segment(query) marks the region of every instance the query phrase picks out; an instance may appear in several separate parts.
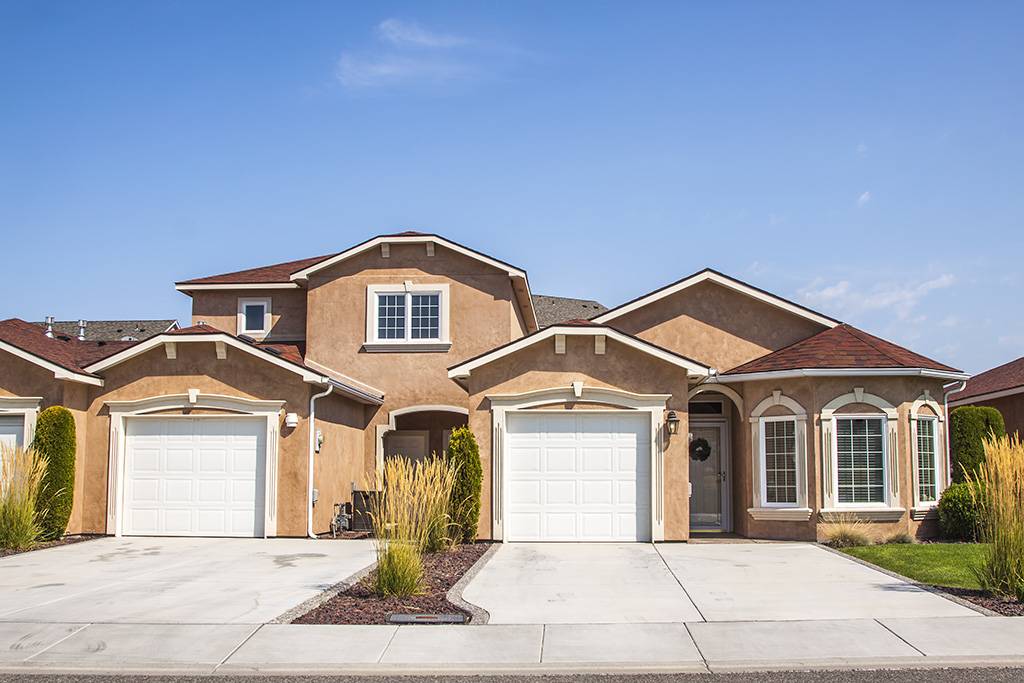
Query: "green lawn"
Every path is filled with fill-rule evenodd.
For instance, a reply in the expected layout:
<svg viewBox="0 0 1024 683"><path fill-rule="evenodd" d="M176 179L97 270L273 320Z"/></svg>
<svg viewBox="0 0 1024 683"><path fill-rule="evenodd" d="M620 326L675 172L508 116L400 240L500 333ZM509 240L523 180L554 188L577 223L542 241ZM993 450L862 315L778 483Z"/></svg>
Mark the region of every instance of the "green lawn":
<svg viewBox="0 0 1024 683"><path fill-rule="evenodd" d="M970 567L982 564L983 544L959 543L930 543L926 544L890 544L845 548L843 552L923 583L943 586L978 589L978 584Z"/></svg>

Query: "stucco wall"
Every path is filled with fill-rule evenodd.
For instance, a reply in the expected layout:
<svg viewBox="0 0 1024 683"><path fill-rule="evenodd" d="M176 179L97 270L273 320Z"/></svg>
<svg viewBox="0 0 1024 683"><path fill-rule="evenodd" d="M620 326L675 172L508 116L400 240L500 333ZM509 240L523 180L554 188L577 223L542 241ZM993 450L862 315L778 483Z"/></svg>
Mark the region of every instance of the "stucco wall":
<svg viewBox="0 0 1024 683"><path fill-rule="evenodd" d="M479 534L481 538L490 538L492 533L492 418L487 395L510 394L556 387L569 387L572 381L582 380L585 386L614 388L635 393L656 393L671 394L667 409L675 410L680 418L679 434L666 440L664 456L665 540L685 540L688 536L689 519L687 421L687 376L684 370L609 339L604 355L595 355L593 337L571 337L566 338L566 354L555 355L553 340L546 340L473 371L468 383L470 394L470 426L480 446L484 480Z"/></svg>
<svg viewBox="0 0 1024 683"><path fill-rule="evenodd" d="M272 326L266 340L304 340L306 328L306 291L301 289L269 289L265 290L249 289L230 291L214 290L196 291L192 293L192 325L201 321L215 328L234 334L238 332L237 328L238 300L244 298L270 298Z"/></svg>
<svg viewBox="0 0 1024 683"><path fill-rule="evenodd" d="M827 329L818 324L717 284L705 281L609 321L611 326L724 371Z"/></svg>
<svg viewBox="0 0 1024 683"><path fill-rule="evenodd" d="M366 486L366 475L363 456L363 429L366 423L364 406L345 398L330 396L317 401L315 427L323 433L324 442L320 452L315 455L314 468L314 486L318 489L319 500L314 509L314 527L316 534L329 531L334 503L351 502L353 486L361 490Z"/></svg>

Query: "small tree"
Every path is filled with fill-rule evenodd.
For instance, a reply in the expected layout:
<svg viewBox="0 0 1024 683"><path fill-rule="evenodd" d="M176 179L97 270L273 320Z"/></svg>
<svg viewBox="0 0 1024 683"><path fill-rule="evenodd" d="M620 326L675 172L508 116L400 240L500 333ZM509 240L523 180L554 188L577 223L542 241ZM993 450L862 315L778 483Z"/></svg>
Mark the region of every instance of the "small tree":
<svg viewBox="0 0 1024 683"><path fill-rule="evenodd" d="M471 430L465 426L454 429L450 438L446 456L449 461L456 469L456 480L452 492L452 518L455 530L455 536L463 542L473 542L477 534L481 503L482 471L478 445Z"/></svg>
<svg viewBox="0 0 1024 683"><path fill-rule="evenodd" d="M75 477L76 433L74 419L70 411L61 406L52 406L42 411L37 418L33 448L46 463L46 470L37 501L37 509L41 517L41 540L58 540L65 534L72 509Z"/></svg>
<svg viewBox="0 0 1024 683"><path fill-rule="evenodd" d="M953 470L951 474L954 481L959 482L964 481L964 472L975 474L985 458L984 441L990 437L1000 437L1005 435L1005 424L1001 413L995 408L983 406L960 406L950 412L950 432Z"/></svg>

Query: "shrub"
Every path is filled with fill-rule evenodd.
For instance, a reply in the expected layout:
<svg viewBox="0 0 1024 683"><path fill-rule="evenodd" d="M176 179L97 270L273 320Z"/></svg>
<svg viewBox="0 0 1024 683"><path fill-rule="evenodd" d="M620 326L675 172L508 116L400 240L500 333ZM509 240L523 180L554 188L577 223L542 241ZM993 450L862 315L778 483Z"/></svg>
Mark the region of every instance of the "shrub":
<svg viewBox="0 0 1024 683"><path fill-rule="evenodd" d="M447 451L446 457L456 470L455 484L452 491L451 505L453 522L456 532L462 542L473 542L477 535L481 503L482 469L478 445L472 432L468 427L459 427L452 431Z"/></svg>
<svg viewBox="0 0 1024 683"><path fill-rule="evenodd" d="M23 550L29 548L39 539L42 529L40 522L41 515L37 508L37 501L47 464L34 450L0 446L0 548L11 550Z"/></svg>
<svg viewBox="0 0 1024 683"><path fill-rule="evenodd" d="M449 507L455 472L446 461L435 456L421 462L413 462L399 455L385 460L383 475L384 485L379 487L379 493L371 498L370 516L374 531L377 560L375 591L384 596L408 596L420 591L422 582L422 551L438 549L447 544L450 520Z"/></svg>
<svg viewBox="0 0 1024 683"><path fill-rule="evenodd" d="M1003 436L1005 432L1005 424L1001 414L996 408L981 406L960 406L950 412L950 433L952 460L952 477L955 482L965 482L965 472L974 474L985 457L984 440L990 436Z"/></svg>
<svg viewBox="0 0 1024 683"><path fill-rule="evenodd" d="M978 511L971 483L953 483L943 492L938 505L939 524L942 535L947 539L961 541L974 541L977 535L978 523Z"/></svg>
<svg viewBox="0 0 1024 683"><path fill-rule="evenodd" d="M989 437L984 441L985 457L976 474L969 475L974 485L971 490L978 506L980 522L979 538L986 544L983 563L974 572L982 589L1001 596L1008 596L1024 601L1024 446L1017 435L1010 437Z"/></svg>
<svg viewBox="0 0 1024 683"><path fill-rule="evenodd" d="M836 548L842 548L871 545L871 538L867 531L867 523L850 514L842 513L830 516L823 530L826 544Z"/></svg>
<svg viewBox="0 0 1024 683"><path fill-rule="evenodd" d="M913 544L917 541L912 535L905 531L897 531L885 540L885 544Z"/></svg>
<svg viewBox="0 0 1024 683"><path fill-rule="evenodd" d="M64 536L72 510L75 475L76 437L75 423L71 412L62 406L52 406L42 411L37 419L32 447L46 463L46 472L37 502L41 514L42 540L57 540Z"/></svg>

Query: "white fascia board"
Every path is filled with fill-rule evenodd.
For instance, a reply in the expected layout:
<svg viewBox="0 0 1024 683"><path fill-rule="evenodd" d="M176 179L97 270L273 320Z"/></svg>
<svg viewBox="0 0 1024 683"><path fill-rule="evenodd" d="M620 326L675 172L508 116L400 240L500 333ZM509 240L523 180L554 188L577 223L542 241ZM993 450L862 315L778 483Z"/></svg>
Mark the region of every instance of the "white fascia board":
<svg viewBox="0 0 1024 683"><path fill-rule="evenodd" d="M368 396L383 403L384 393L382 390L348 376L333 369L307 358L304 363L312 368L321 372L330 379L344 386L351 388Z"/></svg>
<svg viewBox="0 0 1024 683"><path fill-rule="evenodd" d="M837 321L816 313L796 304L759 290L736 280L711 271L704 271L666 288L657 291L628 304L615 308L592 319L596 323L602 324L695 285L708 280L778 308L802 317L832 329L841 323Z"/></svg>
<svg viewBox="0 0 1024 683"><path fill-rule="evenodd" d="M103 379L80 373L76 373L68 369L21 349L6 342L0 341L0 350L4 351L54 373L55 379L71 381L96 386L103 386Z"/></svg>
<svg viewBox="0 0 1024 683"><path fill-rule="evenodd" d="M605 336L674 365L686 369L689 375L706 376L711 375L711 368L687 360L669 352L606 327L583 327L555 325L477 358L451 368L448 372L448 377L452 379L463 379L470 376L472 370L550 338L557 334L568 336Z"/></svg>
<svg viewBox="0 0 1024 683"><path fill-rule="evenodd" d="M404 236L380 236L363 243L323 261L314 264L292 274L290 279L294 282L306 280L311 274L369 250L375 248L384 243L391 244L402 244L431 242L492 266L508 273L509 277L519 277L525 280L527 274L523 271L434 235L408 235Z"/></svg>
<svg viewBox="0 0 1024 683"><path fill-rule="evenodd" d="M255 290L278 289L298 289L302 287L296 282L290 282L284 283L278 282L276 283L238 283L234 284L228 283L192 284L183 283L175 284L175 290L183 292L217 290Z"/></svg>
<svg viewBox="0 0 1024 683"><path fill-rule="evenodd" d="M962 399L950 400L949 407L956 407L962 405L968 405L982 401L987 401L996 399L1020 394L1024 393L1024 386L1023 386L972 396Z"/></svg>
<svg viewBox="0 0 1024 683"><path fill-rule="evenodd" d="M720 375L711 379L708 383L730 383L735 382L813 377L901 377L916 376L940 379L965 379L969 376L964 373L960 373L922 368L837 368L819 369L811 368L805 369Z"/></svg>

